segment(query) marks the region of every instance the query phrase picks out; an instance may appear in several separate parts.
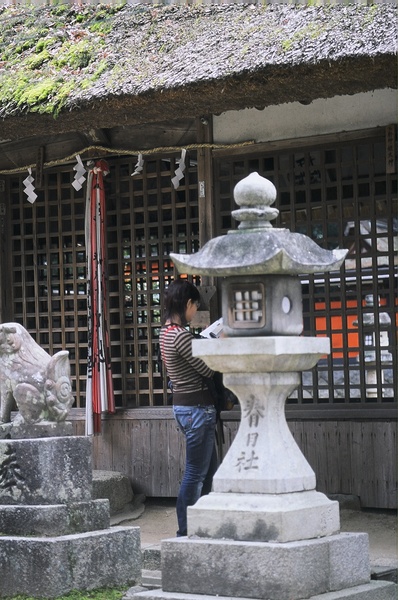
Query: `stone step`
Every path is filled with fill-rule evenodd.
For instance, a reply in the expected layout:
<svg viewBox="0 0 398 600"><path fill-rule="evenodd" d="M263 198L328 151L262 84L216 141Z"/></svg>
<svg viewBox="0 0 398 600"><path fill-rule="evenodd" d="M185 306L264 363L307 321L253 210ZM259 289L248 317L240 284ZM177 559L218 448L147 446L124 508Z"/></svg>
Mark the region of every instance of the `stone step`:
<svg viewBox="0 0 398 600"><path fill-rule="evenodd" d="M390 582L377 581L373 581L369 583L338 591L328 592L310 597L306 596L307 600L396 600L397 586ZM165 592L161 589L156 589L143 591L143 589L138 587L128 589L122 600L215 600L215 595L188 593ZM254 600L247 597L217 596L217 600Z"/></svg>
<svg viewBox="0 0 398 600"><path fill-rule="evenodd" d="M142 577L141 585L148 589L157 589L161 588L161 570L151 570L143 569L141 573Z"/></svg>
<svg viewBox="0 0 398 600"><path fill-rule="evenodd" d="M109 501L111 515L124 510L133 502L134 496L131 483L128 477L120 472L101 470L93 470L92 477L92 495L93 499L108 499Z"/></svg>
<svg viewBox="0 0 398 600"><path fill-rule="evenodd" d="M19 595L45 599L62 596L73 590L85 590L98 587L113 587L141 581L141 562L140 533L138 527L114 527L103 530L55 537L44 537L0 536L0 597L13 597ZM59 564L63 568L54 568Z"/></svg>
<svg viewBox="0 0 398 600"><path fill-rule="evenodd" d="M371 570L371 580L378 580L389 581L394 583L398 583L398 570L396 567L380 566L374 566Z"/></svg>

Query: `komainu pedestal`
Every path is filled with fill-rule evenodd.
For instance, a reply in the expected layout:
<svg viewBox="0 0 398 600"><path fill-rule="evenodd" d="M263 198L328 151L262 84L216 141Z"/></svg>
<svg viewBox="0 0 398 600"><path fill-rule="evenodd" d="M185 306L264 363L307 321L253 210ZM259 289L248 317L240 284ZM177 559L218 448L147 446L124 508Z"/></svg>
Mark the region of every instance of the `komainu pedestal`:
<svg viewBox="0 0 398 600"><path fill-rule="evenodd" d="M72 424L67 418L74 400L70 378L69 353L61 350L52 357L38 345L23 326L18 323L0 324L0 598L22 594L37 598L54 598L75 589L81 590L141 582L141 562L140 531L138 527L110 527L109 500L92 500L92 438L72 436ZM19 411L12 419L12 409L15 403Z"/></svg>
<svg viewBox="0 0 398 600"><path fill-rule="evenodd" d="M22 594L38 598L51 598L60 596L74 589L88 589L141 582L141 562L140 531L138 527L110 527L109 500L92 500L91 438L70 436L44 438L0 440L0 597Z"/></svg>

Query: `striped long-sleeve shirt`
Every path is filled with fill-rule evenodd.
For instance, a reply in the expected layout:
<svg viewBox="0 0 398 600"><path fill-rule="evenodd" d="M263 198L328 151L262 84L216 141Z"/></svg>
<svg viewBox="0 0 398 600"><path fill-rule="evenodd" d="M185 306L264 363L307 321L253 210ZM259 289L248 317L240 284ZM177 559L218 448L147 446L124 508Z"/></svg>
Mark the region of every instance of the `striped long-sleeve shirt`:
<svg viewBox="0 0 398 600"><path fill-rule="evenodd" d="M200 392L203 388L203 377L212 377L214 373L200 358L193 357L192 352L192 341L195 337L182 326L175 324L163 326L160 333L160 347L162 358L166 368L167 373L173 385L173 393L185 393Z"/></svg>

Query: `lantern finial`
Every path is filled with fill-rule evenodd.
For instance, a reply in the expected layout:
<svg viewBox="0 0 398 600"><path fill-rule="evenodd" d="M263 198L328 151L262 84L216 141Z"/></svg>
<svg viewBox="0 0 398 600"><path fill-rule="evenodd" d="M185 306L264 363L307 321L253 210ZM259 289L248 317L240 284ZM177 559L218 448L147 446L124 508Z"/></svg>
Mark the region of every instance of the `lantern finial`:
<svg viewBox="0 0 398 600"><path fill-rule="evenodd" d="M270 221L276 218L279 213L278 209L269 207L275 202L277 196L277 192L275 187L271 181L260 176L257 172L253 172L249 176L238 182L234 189L234 199L240 208L231 212L234 219L241 221L237 229L263 229L272 227Z"/></svg>

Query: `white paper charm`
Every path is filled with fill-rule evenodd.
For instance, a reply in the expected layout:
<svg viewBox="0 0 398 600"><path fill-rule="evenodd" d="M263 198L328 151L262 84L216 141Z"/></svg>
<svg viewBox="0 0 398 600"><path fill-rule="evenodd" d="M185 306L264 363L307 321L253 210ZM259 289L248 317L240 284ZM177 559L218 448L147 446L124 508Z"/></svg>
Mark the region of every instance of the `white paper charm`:
<svg viewBox="0 0 398 600"><path fill-rule="evenodd" d="M144 161L141 153L140 155L139 153L138 158L137 163L136 163L134 172L130 175L133 176L140 174L143 170Z"/></svg>
<svg viewBox="0 0 398 600"><path fill-rule="evenodd" d="M178 162L178 166L176 170L175 171L175 177L172 178L172 182L175 189L179 188L179 183L184 176L185 166L186 150L182 149L181 157Z"/></svg>
<svg viewBox="0 0 398 600"><path fill-rule="evenodd" d="M86 179L86 170L80 157L80 155L76 155L77 163L72 169L76 172L73 180L72 185L76 191L78 191L83 188L82 187Z"/></svg>
<svg viewBox="0 0 398 600"><path fill-rule="evenodd" d="M27 176L23 182L25 186L24 192L27 196L28 201L33 204L37 198L37 193L36 195L33 183L34 179L32 175L32 171L31 168L28 168L28 174L29 172L28 178Z"/></svg>

